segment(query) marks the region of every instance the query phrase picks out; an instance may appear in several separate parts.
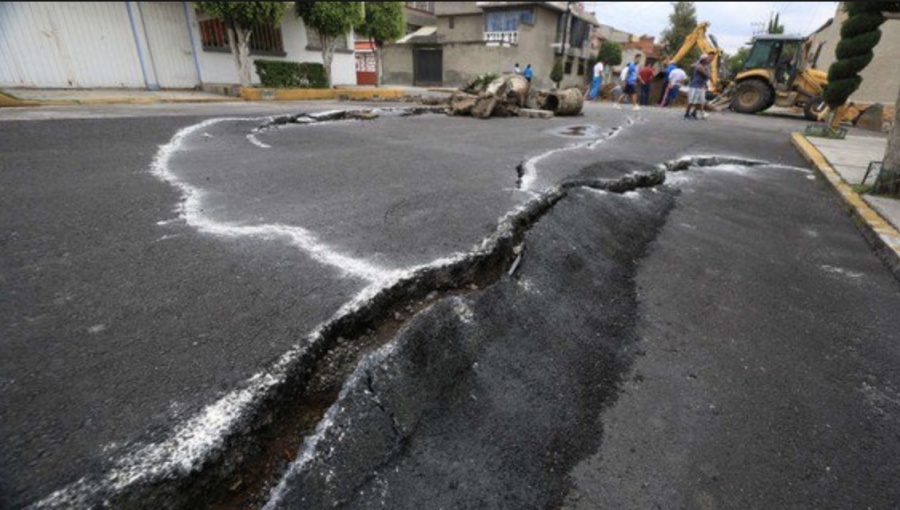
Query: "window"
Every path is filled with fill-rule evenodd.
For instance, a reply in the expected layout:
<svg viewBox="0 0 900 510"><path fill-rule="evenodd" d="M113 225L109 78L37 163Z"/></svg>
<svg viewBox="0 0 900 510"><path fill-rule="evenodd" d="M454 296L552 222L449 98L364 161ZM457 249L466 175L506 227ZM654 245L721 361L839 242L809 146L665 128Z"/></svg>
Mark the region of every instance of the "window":
<svg viewBox="0 0 900 510"><path fill-rule="evenodd" d="M282 56L286 55L283 44L281 29L271 24L266 24L253 27L249 44L250 53L256 55L269 55ZM207 19L199 22L202 47L204 51L230 51L226 26L222 19Z"/></svg>
<svg viewBox="0 0 900 510"><path fill-rule="evenodd" d="M321 39L316 29L306 25L307 39L307 50L320 50L322 47ZM346 35L343 35L335 38L335 51L348 50L347 39Z"/></svg>
<svg viewBox="0 0 900 510"><path fill-rule="evenodd" d="M485 13L485 32L510 32L517 31L519 23L534 24L534 13L533 9L523 9L519 10L490 11Z"/></svg>
<svg viewBox="0 0 900 510"><path fill-rule="evenodd" d="M582 47L585 42L589 39L591 31L591 25L585 21L575 18L570 29L569 45L576 47Z"/></svg>
<svg viewBox="0 0 900 510"><path fill-rule="evenodd" d="M578 71L577 74L582 77L585 73L586 61L583 59L579 59Z"/></svg>
<svg viewBox="0 0 900 510"><path fill-rule="evenodd" d="M454 16L450 16L448 20L449 29L453 29L454 27L454 20L455 22Z"/></svg>
<svg viewBox="0 0 900 510"><path fill-rule="evenodd" d="M434 13L434 2L405 2L406 7L413 9L427 12Z"/></svg>
<svg viewBox="0 0 900 510"><path fill-rule="evenodd" d="M564 74L571 74L572 72L573 65L574 61L574 57L570 56L566 59L564 67Z"/></svg>

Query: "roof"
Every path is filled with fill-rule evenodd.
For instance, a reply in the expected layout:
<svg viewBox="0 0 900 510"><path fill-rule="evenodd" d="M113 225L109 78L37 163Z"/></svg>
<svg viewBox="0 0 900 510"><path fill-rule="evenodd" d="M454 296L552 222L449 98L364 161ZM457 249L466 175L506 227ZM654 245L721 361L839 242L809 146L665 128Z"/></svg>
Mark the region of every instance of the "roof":
<svg viewBox="0 0 900 510"><path fill-rule="evenodd" d="M795 34L791 35L781 34L761 34L753 37L754 40L772 40L795 41L801 41L807 38L804 36Z"/></svg>
<svg viewBox="0 0 900 510"><path fill-rule="evenodd" d="M554 1L543 2L509 1L505 2L475 2L477 7L483 9L500 8L533 5L543 7L560 12L565 12L569 2L552 2ZM596 18L593 13L585 11L579 11L573 8L570 11L575 17L583 20L595 26L599 26L599 22Z"/></svg>
<svg viewBox="0 0 900 510"><path fill-rule="evenodd" d="M437 42L437 26L424 26L396 41L396 44L430 43Z"/></svg>

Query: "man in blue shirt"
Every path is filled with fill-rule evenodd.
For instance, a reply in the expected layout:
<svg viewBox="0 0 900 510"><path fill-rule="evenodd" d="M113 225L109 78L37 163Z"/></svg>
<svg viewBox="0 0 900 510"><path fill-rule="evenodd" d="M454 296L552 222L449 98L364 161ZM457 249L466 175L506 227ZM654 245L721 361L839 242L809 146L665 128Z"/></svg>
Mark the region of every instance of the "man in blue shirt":
<svg viewBox="0 0 900 510"><path fill-rule="evenodd" d="M706 88L711 72L708 62L710 57L705 54L700 57L699 61L692 66L693 72L689 87L688 105L684 117L686 119L697 119L697 112L704 107L705 103Z"/></svg>
<svg viewBox="0 0 900 510"><path fill-rule="evenodd" d="M533 76L533 71L531 65L532 64L527 64L527 65L524 71L523 75L525 78L529 83L529 85L532 80Z"/></svg>
<svg viewBox="0 0 900 510"><path fill-rule="evenodd" d="M639 110L640 108L637 101L637 91L636 87L638 79L638 72L641 55L636 53L632 62L629 62L626 68L625 76L624 80L625 84L623 91L624 92L614 106L618 109L620 108L619 104L627 95L630 99L634 110Z"/></svg>

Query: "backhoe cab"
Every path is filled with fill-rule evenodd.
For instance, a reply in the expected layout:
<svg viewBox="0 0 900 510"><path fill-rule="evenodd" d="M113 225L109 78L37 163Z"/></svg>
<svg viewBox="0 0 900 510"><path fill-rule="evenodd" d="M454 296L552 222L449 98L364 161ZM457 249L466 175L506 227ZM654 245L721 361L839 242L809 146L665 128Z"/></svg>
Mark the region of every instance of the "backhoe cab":
<svg viewBox="0 0 900 510"><path fill-rule="evenodd" d="M756 113L767 109L774 105L781 107L803 107L804 115L810 120L816 120L824 107L821 99L824 87L827 83L827 73L813 69L822 45L820 44L813 55L810 40L802 37L769 34L758 36L753 39L751 49L742 69L734 79L733 85L724 92L717 102L724 103L730 101L731 109L743 113Z"/></svg>

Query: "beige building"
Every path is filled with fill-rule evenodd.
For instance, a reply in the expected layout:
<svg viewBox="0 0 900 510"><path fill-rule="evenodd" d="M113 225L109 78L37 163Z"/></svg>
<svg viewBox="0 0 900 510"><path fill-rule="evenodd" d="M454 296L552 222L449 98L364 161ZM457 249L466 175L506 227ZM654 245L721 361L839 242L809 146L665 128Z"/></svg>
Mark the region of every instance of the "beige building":
<svg viewBox="0 0 900 510"><path fill-rule="evenodd" d="M517 62L522 70L530 63L534 72L533 82L537 87L548 88L554 86L549 77L556 58L563 58L564 72L562 87L585 84L590 73L588 66L591 55L591 35L593 28L599 25L593 15L584 11L577 2L436 2L435 6L436 26L422 28L386 48L384 53L385 83L400 85L428 85L459 86L479 74L512 72ZM565 34L566 44L562 43Z"/></svg>
<svg viewBox="0 0 900 510"><path fill-rule="evenodd" d="M881 103L885 105L894 105L900 86L900 16L896 13L886 13L887 21L880 27L882 34L880 41L874 49L874 58L861 74L863 81L857 91L851 96L850 101L859 104ZM848 17L840 3L833 19L813 34L815 43L824 42L816 67L826 72L836 59L835 49L840 40L840 25Z"/></svg>

